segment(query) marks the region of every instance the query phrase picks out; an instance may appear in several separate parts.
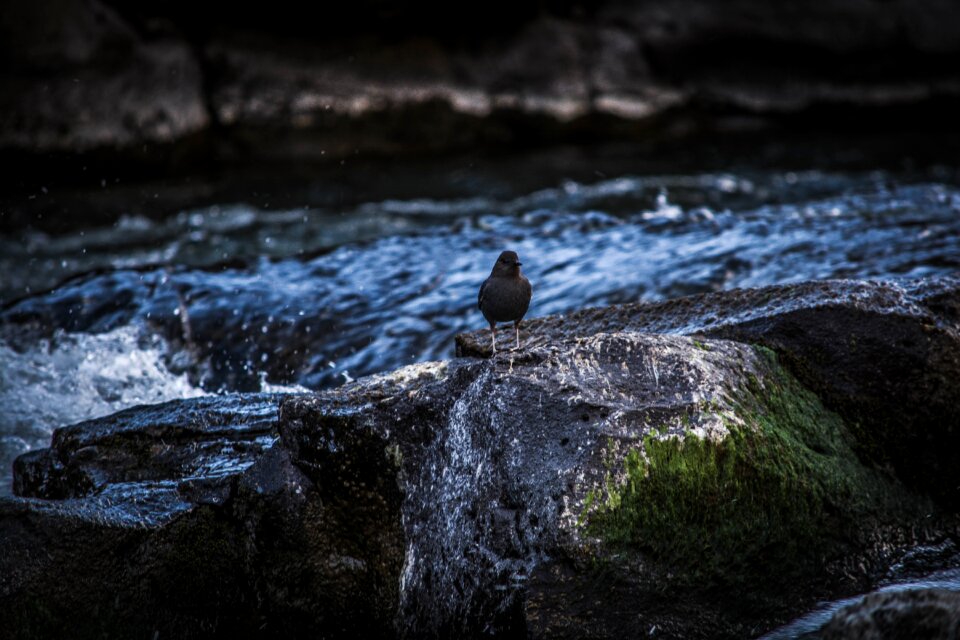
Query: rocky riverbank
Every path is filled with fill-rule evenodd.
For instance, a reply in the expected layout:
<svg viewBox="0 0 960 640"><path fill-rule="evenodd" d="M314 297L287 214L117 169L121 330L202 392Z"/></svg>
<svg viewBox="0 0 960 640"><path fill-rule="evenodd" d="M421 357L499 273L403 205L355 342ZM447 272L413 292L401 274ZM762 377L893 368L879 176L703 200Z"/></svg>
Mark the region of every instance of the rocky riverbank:
<svg viewBox="0 0 960 640"><path fill-rule="evenodd" d="M948 121L959 99L960 9L943 1L867 3L843 0L807 5L742 0L721 7L708 0L582 3L573 2L505 3L453 12L443 3L360 2L356 7L330 6L319 23L297 2L261 6L172 3L151 7L115 0L43 0L6 6L0 14L0 63L4 68L0 105L0 153L24 160L17 172L30 171L36 161L50 169L80 152L79 165L130 171L136 165L155 177L193 160L200 166L228 158L342 159L360 153L405 154L556 140L669 139L704 131L752 130L783 118L809 118L835 131L882 123L882 129L912 130Z"/></svg>
<svg viewBox="0 0 960 640"><path fill-rule="evenodd" d="M21 456L16 468L17 497L0 501L0 607L13 614L0 619L4 637L44 637L69 630L72 636L233 636L257 628L262 636L387 637L453 636L738 638L761 635L822 599L866 591L917 546L957 541L956 477L960 280L941 278L894 284L836 281L709 294L655 304L608 307L529 322L523 349L485 358L483 335L461 335L455 360L414 365L316 394L203 398L138 408L57 431L50 449Z"/></svg>

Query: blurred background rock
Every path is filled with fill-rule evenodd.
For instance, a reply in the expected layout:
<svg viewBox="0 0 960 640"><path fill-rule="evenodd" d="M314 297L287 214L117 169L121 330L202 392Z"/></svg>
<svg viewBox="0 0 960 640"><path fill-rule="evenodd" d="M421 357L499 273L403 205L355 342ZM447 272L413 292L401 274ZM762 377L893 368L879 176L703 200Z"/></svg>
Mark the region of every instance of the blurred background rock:
<svg viewBox="0 0 960 640"><path fill-rule="evenodd" d="M830 0L822 2L743 0L719 3L708 0L650 0L639 2L501 1L473 4L363 0L347 3L131 2L127 0L41 0L5 3L0 12L0 157L9 168L3 195L43 194L54 185L100 186L101 181L192 175L256 162L282 167L307 163L332 165L346 158L422 157L480 149L498 150L561 143L627 141L650 145L651 154L719 137L816 130L820 135L914 131L933 135L911 147L951 145L960 99L960 5L946 0ZM0 224L6 228L38 223L33 212L7 203Z"/></svg>

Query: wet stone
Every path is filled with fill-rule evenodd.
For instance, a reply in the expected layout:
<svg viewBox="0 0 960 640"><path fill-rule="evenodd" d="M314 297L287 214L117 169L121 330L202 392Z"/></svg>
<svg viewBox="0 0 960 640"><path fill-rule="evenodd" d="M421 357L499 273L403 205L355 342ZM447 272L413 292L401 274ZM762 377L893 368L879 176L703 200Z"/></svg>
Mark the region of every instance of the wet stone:
<svg viewBox="0 0 960 640"><path fill-rule="evenodd" d="M662 328L678 321L671 304L584 310L578 324L551 317L537 322L545 330L522 349L486 357L415 364L314 394L216 396L137 408L57 431L50 449L20 458L16 481L22 496L0 499L0 534L8 551L0 558L0 607L16 614L0 619L0 635L17 638L50 636L69 628L74 636L135 635L145 627L180 637L242 634L245 627L275 634L333 637L634 637L638 628L669 638L738 638L776 628L818 600L866 591L893 566L905 566L920 545L937 549L956 527L956 513L943 494L870 462L864 426L828 406L795 363L819 344L794 328L802 325L818 340L836 333L844 314L863 314L862 324L898 358L896 342L906 331L924 332L948 354L957 331L924 301L947 307L956 283L946 278L894 287L852 282L770 288L678 301L684 327L707 315L728 338L646 332L627 323L637 317ZM927 477L949 483L954 449L939 446ZM946 379L951 361L932 359L933 372ZM78 621L68 612L95 608L101 616ZM837 369L853 385L861 370ZM900 324L900 333L880 329L884 320ZM805 323L782 329L796 313ZM887 366L876 347L874 366Z"/></svg>

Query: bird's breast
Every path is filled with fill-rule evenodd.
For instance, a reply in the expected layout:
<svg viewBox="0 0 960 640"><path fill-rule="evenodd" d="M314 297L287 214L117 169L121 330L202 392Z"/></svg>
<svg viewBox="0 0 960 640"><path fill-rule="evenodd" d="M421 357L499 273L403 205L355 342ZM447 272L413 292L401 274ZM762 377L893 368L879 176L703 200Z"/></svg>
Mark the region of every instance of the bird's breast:
<svg viewBox="0 0 960 640"><path fill-rule="evenodd" d="M487 320L493 322L504 322L518 320L522 318L528 309L532 291L528 279L521 277L502 278L490 277L484 285L480 308Z"/></svg>

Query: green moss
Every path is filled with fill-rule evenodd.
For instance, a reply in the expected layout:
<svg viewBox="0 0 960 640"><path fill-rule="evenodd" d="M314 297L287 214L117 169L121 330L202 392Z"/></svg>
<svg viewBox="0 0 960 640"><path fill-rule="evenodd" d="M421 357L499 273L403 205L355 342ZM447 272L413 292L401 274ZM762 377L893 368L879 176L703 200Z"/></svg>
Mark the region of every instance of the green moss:
<svg viewBox="0 0 960 640"><path fill-rule="evenodd" d="M398 443L392 443L385 446L384 451L385 459L397 469L401 469L403 462L403 454Z"/></svg>
<svg viewBox="0 0 960 640"><path fill-rule="evenodd" d="M729 433L718 440L702 439L687 431L682 438L653 431L644 439L642 448L631 449L610 463L622 472L608 474L605 485L589 493L580 520L589 532L612 545L641 548L671 566L684 568L689 576L700 581L713 577L734 581L773 567L783 578L812 569L850 543L852 533L870 520L886 521L916 507L911 496L877 472L861 465L853 451L851 438L844 422L778 365L774 352L760 349L771 369L762 379L752 376L729 411L709 406L724 423Z"/></svg>

